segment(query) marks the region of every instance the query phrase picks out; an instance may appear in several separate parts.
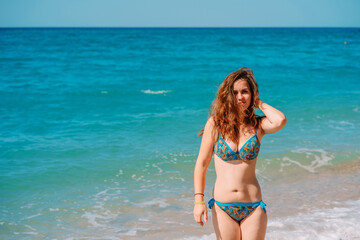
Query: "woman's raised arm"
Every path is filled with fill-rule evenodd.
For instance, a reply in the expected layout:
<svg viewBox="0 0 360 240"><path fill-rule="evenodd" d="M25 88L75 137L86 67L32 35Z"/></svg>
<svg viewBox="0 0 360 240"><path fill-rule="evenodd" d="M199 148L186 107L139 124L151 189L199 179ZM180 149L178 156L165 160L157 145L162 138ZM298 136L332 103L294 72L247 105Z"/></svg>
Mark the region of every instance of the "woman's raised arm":
<svg viewBox="0 0 360 240"><path fill-rule="evenodd" d="M264 134L271 134L276 132L283 128L286 124L287 120L285 115L282 112L267 104L261 100L259 100L259 108L265 115L265 119L264 117L261 121L261 127Z"/></svg>

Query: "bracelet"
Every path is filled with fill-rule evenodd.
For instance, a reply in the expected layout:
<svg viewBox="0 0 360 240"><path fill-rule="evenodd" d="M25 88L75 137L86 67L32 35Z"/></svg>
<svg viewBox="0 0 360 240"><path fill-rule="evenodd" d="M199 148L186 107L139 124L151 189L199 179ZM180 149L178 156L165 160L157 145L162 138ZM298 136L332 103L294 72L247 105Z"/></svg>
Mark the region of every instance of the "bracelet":
<svg viewBox="0 0 360 240"><path fill-rule="evenodd" d="M194 204L205 204L205 201L201 201L199 202L194 202Z"/></svg>
<svg viewBox="0 0 360 240"><path fill-rule="evenodd" d="M196 195L200 195L204 196L204 194L202 193L195 193L194 196Z"/></svg>

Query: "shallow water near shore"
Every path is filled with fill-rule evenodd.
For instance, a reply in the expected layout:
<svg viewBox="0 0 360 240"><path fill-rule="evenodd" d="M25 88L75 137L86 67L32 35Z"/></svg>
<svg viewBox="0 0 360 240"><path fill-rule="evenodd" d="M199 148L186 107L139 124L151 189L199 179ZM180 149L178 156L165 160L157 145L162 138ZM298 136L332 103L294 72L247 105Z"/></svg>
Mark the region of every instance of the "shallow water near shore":
<svg viewBox="0 0 360 240"><path fill-rule="evenodd" d="M359 28L293 29L271 28L147 29L137 28L115 29L46 29L0 29L2 52L0 59L0 130L0 239L215 239L211 220L202 228L193 221L193 171L201 139L196 135L206 122L209 107L215 95L217 87L229 73L243 66L252 67L259 85L260 99L286 113L288 124L276 134L263 136L256 173L262 188L263 201L267 204L268 218L267 239L285 239L290 234L295 239L360 239L356 224L360 219L359 182L360 68L360 32ZM212 161L208 169L205 196L209 201L216 176Z"/></svg>
<svg viewBox="0 0 360 240"><path fill-rule="evenodd" d="M287 176L271 182L266 181L262 183L263 191L263 199L267 205L268 223L266 239L289 239L289 235L293 239L329 239L333 240L344 239L360 239L360 232L357 227L360 216L360 193L357 189L360 181L360 161L349 163L323 169L319 172L315 173L306 173L301 176L291 177ZM215 234L207 234L212 231L211 213L209 221L204 228L195 225L193 229L187 229L190 231L184 233L185 237L177 238L189 240L196 239L216 239ZM203 234L198 234L200 228ZM162 239L170 239L165 236Z"/></svg>

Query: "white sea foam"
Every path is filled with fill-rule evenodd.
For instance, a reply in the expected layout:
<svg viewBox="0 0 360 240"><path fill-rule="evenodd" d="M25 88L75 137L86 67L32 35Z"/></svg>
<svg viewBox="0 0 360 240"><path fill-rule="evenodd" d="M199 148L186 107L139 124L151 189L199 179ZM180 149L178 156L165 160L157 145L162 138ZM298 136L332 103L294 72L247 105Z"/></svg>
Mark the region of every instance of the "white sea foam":
<svg viewBox="0 0 360 240"><path fill-rule="evenodd" d="M24 218L23 220L28 219L29 219L42 215L40 214L41 213L37 214Z"/></svg>
<svg viewBox="0 0 360 240"><path fill-rule="evenodd" d="M316 239L325 240L336 240L340 239L344 240L349 239L360 239L360 230L358 227L358 222L360 218L360 200L355 201L353 200L339 204L335 207L330 209L322 208L318 209L314 209L310 212L300 213L296 215L283 218L270 219L268 225L267 234L266 238L270 240L275 239L281 240L289 239L289 235L294 240Z"/></svg>
<svg viewBox="0 0 360 240"><path fill-rule="evenodd" d="M169 204L165 201L167 200L161 199L153 199L153 200L141 203L142 208L144 206L148 206L157 205L161 208L164 208L169 206Z"/></svg>
<svg viewBox="0 0 360 240"><path fill-rule="evenodd" d="M159 170L159 174L163 172L163 171L160 167L155 164L152 164L153 167L158 169Z"/></svg>
<svg viewBox="0 0 360 240"><path fill-rule="evenodd" d="M92 212L86 212L81 216L86 219L88 223L92 225L94 227L102 227L107 228L107 226L106 224L108 219L117 219L115 218L119 215L109 212L111 211L106 211L101 214L96 213Z"/></svg>
<svg viewBox="0 0 360 240"><path fill-rule="evenodd" d="M35 231L37 230L32 227L28 225L25 225L25 226L33 231Z"/></svg>
<svg viewBox="0 0 360 240"><path fill-rule="evenodd" d="M136 236L136 231L137 233L136 229L132 229L128 230L125 234L124 232L124 235L131 236Z"/></svg>
<svg viewBox="0 0 360 240"><path fill-rule="evenodd" d="M315 168L316 169L323 166L330 165L330 161L334 158L334 154L324 151L326 150L320 149L313 149L301 148L296 150L292 150L292 152L300 154L305 154L305 160L301 162L299 161L294 160L288 157L283 157L282 160L284 161L281 165L282 168L279 170L282 171L283 166L288 166L292 164L296 165L310 172L316 172ZM307 162L312 161L309 163Z"/></svg>
<svg viewBox="0 0 360 240"><path fill-rule="evenodd" d="M328 126L333 129L340 130L346 130L350 128L350 129L354 129L355 128L355 124L348 121L343 121L345 120L339 121L329 120L329 122Z"/></svg>
<svg viewBox="0 0 360 240"><path fill-rule="evenodd" d="M267 226L266 239L269 240L286 240L290 239L295 240L307 240L311 239L326 240L351 240L360 239L360 230L358 227L358 222L360 218L360 200L353 200L342 203L338 203L337 206L329 209L325 208L315 209L311 211L286 217L272 219L270 218ZM215 233L207 235L178 238L178 240L215 240L216 236Z"/></svg>
<svg viewBox="0 0 360 240"><path fill-rule="evenodd" d="M284 224L282 222L274 220L271 221L270 220L267 226L268 227L280 227L278 228L284 227Z"/></svg>
<svg viewBox="0 0 360 240"><path fill-rule="evenodd" d="M183 182L185 182L185 179L181 177L177 177L171 176L170 179L173 180L177 180L177 179Z"/></svg>
<svg viewBox="0 0 360 240"><path fill-rule="evenodd" d="M144 222L148 222L151 221L147 218L144 218L140 217L139 220L140 221Z"/></svg>
<svg viewBox="0 0 360 240"><path fill-rule="evenodd" d="M132 177L132 179L136 180L134 181L139 181L143 179L145 177L142 175L138 177L137 178L136 174L133 174Z"/></svg>
<svg viewBox="0 0 360 240"><path fill-rule="evenodd" d="M82 217L87 219L88 223L90 223L92 226L97 227L102 227L106 225L100 224L95 220L100 217L100 218L103 217L98 214L91 213L89 212L85 212L82 216Z"/></svg>
<svg viewBox="0 0 360 240"><path fill-rule="evenodd" d="M196 236L195 238L195 236L191 237L180 238L177 240L216 240L216 236L214 232L213 234L205 235L199 236L201 237Z"/></svg>
<svg viewBox="0 0 360 240"><path fill-rule="evenodd" d="M171 92L171 90L162 90L154 91L149 89L147 90L142 90L140 91L146 94L165 94Z"/></svg>
<svg viewBox="0 0 360 240"><path fill-rule="evenodd" d="M31 203L20 207L21 209L28 208L30 209L31 208L34 206L34 203ZM5 212L6 212L6 211L5 210Z"/></svg>
<svg viewBox="0 0 360 240"><path fill-rule="evenodd" d="M103 198L105 196L115 196L121 193L121 189L119 188L108 188L94 195L95 198Z"/></svg>
<svg viewBox="0 0 360 240"><path fill-rule="evenodd" d="M35 235L38 235L40 233L34 232L22 232L21 234Z"/></svg>
<svg viewBox="0 0 360 240"><path fill-rule="evenodd" d="M121 235L131 236L135 236L137 235L137 231L146 231L150 230L149 228L135 227L136 228L132 228L128 230L124 233Z"/></svg>

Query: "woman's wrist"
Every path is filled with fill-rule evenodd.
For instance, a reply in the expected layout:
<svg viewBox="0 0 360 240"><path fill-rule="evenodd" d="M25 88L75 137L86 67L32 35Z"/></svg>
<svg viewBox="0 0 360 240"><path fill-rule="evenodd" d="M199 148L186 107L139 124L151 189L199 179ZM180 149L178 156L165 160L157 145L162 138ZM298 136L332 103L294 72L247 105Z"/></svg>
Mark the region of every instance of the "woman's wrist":
<svg viewBox="0 0 360 240"><path fill-rule="evenodd" d="M198 192L193 195L195 196L196 195L200 195L204 196L204 193Z"/></svg>
<svg viewBox="0 0 360 240"><path fill-rule="evenodd" d="M203 201L204 200L204 196L202 195L195 195L194 199L196 200L194 201Z"/></svg>

